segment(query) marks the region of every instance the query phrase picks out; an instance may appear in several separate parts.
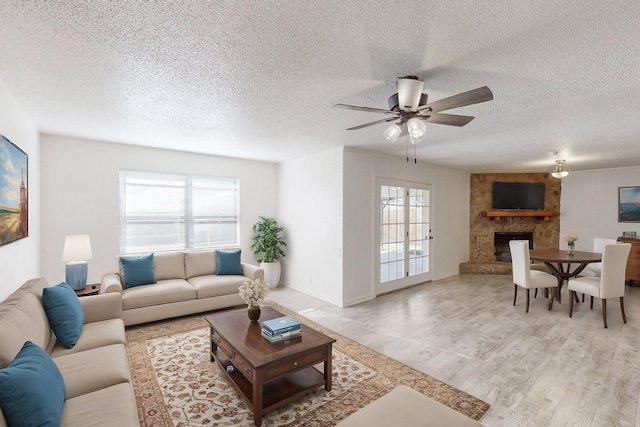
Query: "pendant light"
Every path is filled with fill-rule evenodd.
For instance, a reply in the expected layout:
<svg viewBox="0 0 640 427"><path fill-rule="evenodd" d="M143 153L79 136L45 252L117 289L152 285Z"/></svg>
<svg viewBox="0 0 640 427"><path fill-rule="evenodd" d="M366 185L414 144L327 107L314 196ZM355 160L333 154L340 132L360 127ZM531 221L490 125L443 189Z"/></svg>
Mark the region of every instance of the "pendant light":
<svg viewBox="0 0 640 427"><path fill-rule="evenodd" d="M556 165L554 169L551 173L552 176L558 179L561 179L565 177L570 173L570 169L566 166L566 160L556 160Z"/></svg>

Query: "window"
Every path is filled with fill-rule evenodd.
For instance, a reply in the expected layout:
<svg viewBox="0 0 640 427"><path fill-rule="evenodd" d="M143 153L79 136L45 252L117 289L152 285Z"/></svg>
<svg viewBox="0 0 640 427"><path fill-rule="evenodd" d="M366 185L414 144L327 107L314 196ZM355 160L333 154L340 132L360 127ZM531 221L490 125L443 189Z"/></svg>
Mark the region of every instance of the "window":
<svg viewBox="0 0 640 427"><path fill-rule="evenodd" d="M190 175L140 171L120 170L120 254L145 252L239 246L239 180L234 178L194 176Z"/></svg>

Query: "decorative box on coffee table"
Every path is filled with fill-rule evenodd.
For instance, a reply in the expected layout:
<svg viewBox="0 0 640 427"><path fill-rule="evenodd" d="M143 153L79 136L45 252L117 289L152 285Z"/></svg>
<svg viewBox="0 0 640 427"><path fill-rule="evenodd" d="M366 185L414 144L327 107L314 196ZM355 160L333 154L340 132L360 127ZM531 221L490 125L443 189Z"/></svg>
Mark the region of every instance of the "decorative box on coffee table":
<svg viewBox="0 0 640 427"><path fill-rule="evenodd" d="M299 398L305 394L322 386L328 391L331 391L332 353L332 345L336 340L301 324L302 336L276 344L270 343L261 336L262 327L261 322L250 322L245 309L239 310L218 312L205 317L211 328L211 340L210 359L218 363L229 379L253 410L255 425L260 427L263 414ZM266 305L262 309L260 321L275 319L284 315ZM323 363L323 373L313 366Z"/></svg>

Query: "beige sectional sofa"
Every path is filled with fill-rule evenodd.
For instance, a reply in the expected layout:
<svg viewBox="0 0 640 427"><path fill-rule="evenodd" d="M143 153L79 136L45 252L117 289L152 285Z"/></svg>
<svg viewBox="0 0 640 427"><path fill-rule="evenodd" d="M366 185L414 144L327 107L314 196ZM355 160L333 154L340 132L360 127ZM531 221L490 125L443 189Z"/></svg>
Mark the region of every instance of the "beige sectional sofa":
<svg viewBox="0 0 640 427"><path fill-rule="evenodd" d="M245 304L238 294L238 289L242 282L248 279L254 280L258 278L264 281L264 271L257 266L241 262L242 275L216 275L217 267L216 251L153 253L153 269L157 283L124 289L124 275L121 267L119 273L109 273L103 277L101 293L120 293L122 300L122 318L126 326Z"/></svg>
<svg viewBox="0 0 640 427"><path fill-rule="evenodd" d="M76 343L71 349L63 347L53 333L42 300L43 289L49 285L42 279L34 279L25 283L0 304L0 369L6 368L20 351L26 341L30 341L47 352L63 376L66 392L66 399L63 406L61 426L138 426L139 422L127 356L125 329L121 316L122 306L119 294L88 296L79 299L84 315L84 323ZM0 427L8 426L4 416L0 412Z"/></svg>

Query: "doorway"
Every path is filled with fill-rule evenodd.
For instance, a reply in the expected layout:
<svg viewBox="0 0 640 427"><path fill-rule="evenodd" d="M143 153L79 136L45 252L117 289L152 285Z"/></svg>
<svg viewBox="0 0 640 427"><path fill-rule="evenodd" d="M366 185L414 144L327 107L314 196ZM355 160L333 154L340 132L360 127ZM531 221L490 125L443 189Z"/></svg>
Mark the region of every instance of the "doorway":
<svg viewBox="0 0 640 427"><path fill-rule="evenodd" d="M432 276L430 263L431 207L431 185L388 180L380 180L378 187L378 233L377 240L379 249L376 253L378 270L376 291L377 295L431 280Z"/></svg>

